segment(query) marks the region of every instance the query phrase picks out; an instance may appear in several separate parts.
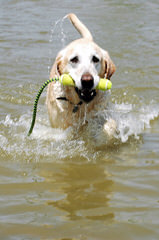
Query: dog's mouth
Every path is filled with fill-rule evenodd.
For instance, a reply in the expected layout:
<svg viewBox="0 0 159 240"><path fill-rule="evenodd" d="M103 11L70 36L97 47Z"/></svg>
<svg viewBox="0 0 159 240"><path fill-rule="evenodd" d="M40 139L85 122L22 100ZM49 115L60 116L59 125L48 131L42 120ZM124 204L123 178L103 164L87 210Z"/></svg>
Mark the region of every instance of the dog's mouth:
<svg viewBox="0 0 159 240"><path fill-rule="evenodd" d="M75 87L76 92L78 95L80 99L81 100L87 103L91 102L94 98L96 95L96 90L94 88L94 77L89 72L85 72L81 77L81 88Z"/></svg>
<svg viewBox="0 0 159 240"><path fill-rule="evenodd" d="M75 88L75 89L80 99L87 103L88 103L93 100L96 95L96 90L94 89L91 90L87 88L81 89L81 90L76 87Z"/></svg>

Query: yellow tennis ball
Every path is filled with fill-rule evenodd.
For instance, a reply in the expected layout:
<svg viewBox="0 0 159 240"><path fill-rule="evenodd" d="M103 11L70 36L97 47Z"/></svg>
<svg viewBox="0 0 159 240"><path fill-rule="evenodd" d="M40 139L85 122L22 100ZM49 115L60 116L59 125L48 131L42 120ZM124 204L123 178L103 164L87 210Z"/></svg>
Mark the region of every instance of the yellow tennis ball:
<svg viewBox="0 0 159 240"><path fill-rule="evenodd" d="M110 80L101 78L96 88L97 89L104 91L111 89L112 85L111 81Z"/></svg>
<svg viewBox="0 0 159 240"><path fill-rule="evenodd" d="M73 80L70 75L66 74L63 74L60 78L59 80L61 84L62 83L63 85L74 86L75 86L75 82Z"/></svg>

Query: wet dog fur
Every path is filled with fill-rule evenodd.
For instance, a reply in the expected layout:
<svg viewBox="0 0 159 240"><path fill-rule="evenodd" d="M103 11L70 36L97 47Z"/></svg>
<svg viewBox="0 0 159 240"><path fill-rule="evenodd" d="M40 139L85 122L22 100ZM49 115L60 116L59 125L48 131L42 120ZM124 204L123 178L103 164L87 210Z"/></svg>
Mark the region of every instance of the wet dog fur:
<svg viewBox="0 0 159 240"><path fill-rule="evenodd" d="M104 109L106 106L105 92L101 91L95 89L99 81L99 77L104 78L110 79L115 71L115 66L109 55L107 51L98 46L93 40L93 38L90 32L83 23L79 20L75 14L72 13L67 15L67 17L72 23L77 30L81 34L81 38L76 40L72 42L58 53L50 73L50 78L57 77L65 73L70 74L73 79L74 79L76 87L62 86L59 82L54 83L50 83L48 86L46 103L47 105L50 122L53 128L60 128L65 129L71 126L86 114L85 111L91 116L91 112L97 111L102 105ZM114 134L116 127L116 122L112 119L108 119L103 126L103 132L110 137ZM67 99L67 101L60 100L61 97ZM77 107L77 112L74 111L75 106Z"/></svg>

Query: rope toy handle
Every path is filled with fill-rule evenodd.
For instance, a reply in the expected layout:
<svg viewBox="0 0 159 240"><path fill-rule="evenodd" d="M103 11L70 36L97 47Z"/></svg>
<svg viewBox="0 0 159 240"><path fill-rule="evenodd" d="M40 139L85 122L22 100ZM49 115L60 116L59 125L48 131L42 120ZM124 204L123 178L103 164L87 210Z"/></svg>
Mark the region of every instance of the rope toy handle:
<svg viewBox="0 0 159 240"><path fill-rule="evenodd" d="M34 127L36 117L37 109L37 105L40 97L45 87L50 83L54 81L58 81L60 79L58 78L54 78L52 79L48 79L42 86L39 90L37 95L36 96L34 104L32 119L31 127L30 128L28 134L28 136L30 136Z"/></svg>
<svg viewBox="0 0 159 240"><path fill-rule="evenodd" d="M39 90L37 95L36 96L34 104L32 119L31 125L28 134L28 136L30 136L33 130L36 118L37 108L38 102L41 95L44 89L48 84L52 82L56 82L58 81L62 84L66 86L75 86L75 83L71 77L67 74L64 74L58 78L56 78L48 79L42 86ZM104 91L111 89L112 85L111 81L107 79L100 79L100 80L97 86L96 85L96 89Z"/></svg>

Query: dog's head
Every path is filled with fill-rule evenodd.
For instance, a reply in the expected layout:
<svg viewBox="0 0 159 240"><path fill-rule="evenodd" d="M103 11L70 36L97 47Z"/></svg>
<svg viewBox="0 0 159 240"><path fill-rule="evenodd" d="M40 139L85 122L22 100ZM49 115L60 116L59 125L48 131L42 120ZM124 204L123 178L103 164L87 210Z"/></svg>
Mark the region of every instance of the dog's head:
<svg viewBox="0 0 159 240"><path fill-rule="evenodd" d="M65 73L70 74L74 81L76 86L75 89L80 99L86 102L90 102L94 97L96 93L95 89L99 82L99 77L104 79L104 77L109 79L115 71L115 66L110 58L108 53L93 42L83 38L75 41L70 44L59 53L57 57L53 68L56 75L61 75Z"/></svg>

